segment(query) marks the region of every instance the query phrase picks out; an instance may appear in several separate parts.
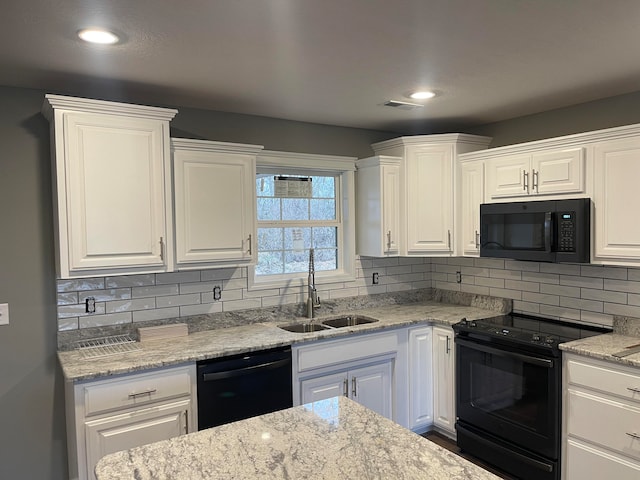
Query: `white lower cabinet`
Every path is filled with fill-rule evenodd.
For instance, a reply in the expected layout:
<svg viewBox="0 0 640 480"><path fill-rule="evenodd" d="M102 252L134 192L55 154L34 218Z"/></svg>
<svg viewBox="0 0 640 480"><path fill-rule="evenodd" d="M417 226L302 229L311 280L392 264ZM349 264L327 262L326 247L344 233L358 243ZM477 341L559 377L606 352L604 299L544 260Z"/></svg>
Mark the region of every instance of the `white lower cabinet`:
<svg viewBox="0 0 640 480"><path fill-rule="evenodd" d="M308 403L342 395L352 399L372 410L388 418L392 418L392 396L391 383L393 362L389 360L384 360L379 363L336 373L305 379L300 382L301 396L301 403Z"/></svg>
<svg viewBox="0 0 640 480"><path fill-rule="evenodd" d="M564 393L563 408L564 452L563 456L564 470L563 478L567 480L575 480L587 478L614 478L618 480L628 480L640 478L640 370L590 358L567 354L564 358Z"/></svg>
<svg viewBox="0 0 640 480"><path fill-rule="evenodd" d="M432 327L428 326L409 328L408 341L408 360L409 390L408 397L409 423L408 427L415 431L426 431L433 422L433 392L432 371L433 367L432 356Z"/></svg>
<svg viewBox="0 0 640 480"><path fill-rule="evenodd" d="M453 329L449 327L433 326L433 385L434 425L438 427L451 435L455 435L455 368L454 335Z"/></svg>
<svg viewBox="0 0 640 480"><path fill-rule="evenodd" d="M70 479L95 479L94 470L96 464L104 455L153 442L167 439L197 430L196 405L196 378L195 365L187 365L93 381L67 384L66 391L67 428Z"/></svg>
<svg viewBox="0 0 640 480"><path fill-rule="evenodd" d="M395 419L394 405L396 400L395 376L396 376L398 344L398 331L366 334L348 338L315 342L307 345L293 346L293 361L294 405L298 405L337 396L346 396L390 419Z"/></svg>

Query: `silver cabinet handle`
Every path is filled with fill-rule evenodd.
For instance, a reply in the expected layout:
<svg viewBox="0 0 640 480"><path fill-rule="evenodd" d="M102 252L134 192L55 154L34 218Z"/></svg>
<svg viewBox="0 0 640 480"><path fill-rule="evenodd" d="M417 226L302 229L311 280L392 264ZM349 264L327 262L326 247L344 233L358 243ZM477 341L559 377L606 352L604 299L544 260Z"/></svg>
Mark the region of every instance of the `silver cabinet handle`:
<svg viewBox="0 0 640 480"><path fill-rule="evenodd" d="M151 389L144 391L140 392L132 393L128 395L128 398L133 399L137 398L141 396L151 395L156 393L158 389Z"/></svg>
<svg viewBox="0 0 640 480"><path fill-rule="evenodd" d="M626 432L626 434L634 439L640 439L640 435L634 432L632 433Z"/></svg>
<svg viewBox="0 0 640 480"><path fill-rule="evenodd" d="M628 390L634 393L640 393L640 388L632 387L627 387L627 391Z"/></svg>
<svg viewBox="0 0 640 480"><path fill-rule="evenodd" d="M389 230L387 234L387 249L390 250L391 250L391 230Z"/></svg>
<svg viewBox="0 0 640 480"><path fill-rule="evenodd" d="M535 190L537 194L538 191L538 188L539 172L538 172L534 169L532 169L532 181L533 179L532 191Z"/></svg>
<svg viewBox="0 0 640 480"><path fill-rule="evenodd" d="M448 249L451 250L451 230L448 230Z"/></svg>
<svg viewBox="0 0 640 480"><path fill-rule="evenodd" d="M160 237L159 243L160 245L160 257L163 262L164 260L164 246L163 237Z"/></svg>
<svg viewBox="0 0 640 480"><path fill-rule="evenodd" d="M185 423L184 432L185 434L189 433L189 424L188 420L189 420L188 414L188 410L185 410L184 413Z"/></svg>
<svg viewBox="0 0 640 480"><path fill-rule="evenodd" d="M528 181L529 174L528 172L523 170L523 190L527 192L528 192L529 188Z"/></svg>
<svg viewBox="0 0 640 480"><path fill-rule="evenodd" d="M450 338L447 334L446 341L446 354L449 354L450 352Z"/></svg>
<svg viewBox="0 0 640 480"><path fill-rule="evenodd" d="M343 395L346 397L348 397L348 378L345 378L343 382Z"/></svg>
<svg viewBox="0 0 640 480"><path fill-rule="evenodd" d="M248 254L251 255L252 255L252 234L249 234L248 239Z"/></svg>
<svg viewBox="0 0 640 480"><path fill-rule="evenodd" d="M352 398L354 398L357 396L356 383L356 377L353 377L352 380Z"/></svg>
<svg viewBox="0 0 640 480"><path fill-rule="evenodd" d="M476 248L479 248L480 246L480 236L477 230L475 232L475 244Z"/></svg>

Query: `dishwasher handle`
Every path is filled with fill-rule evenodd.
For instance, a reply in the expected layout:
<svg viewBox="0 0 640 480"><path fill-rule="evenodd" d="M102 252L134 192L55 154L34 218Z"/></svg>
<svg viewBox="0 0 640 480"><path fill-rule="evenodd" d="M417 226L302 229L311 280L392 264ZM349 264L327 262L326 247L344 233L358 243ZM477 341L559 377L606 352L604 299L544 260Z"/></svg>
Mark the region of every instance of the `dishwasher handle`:
<svg viewBox="0 0 640 480"><path fill-rule="evenodd" d="M284 359L266 363L226 371L210 373L204 373L201 379L205 382L231 378L253 373L264 370L276 369L291 363L291 360L287 358L288 359Z"/></svg>

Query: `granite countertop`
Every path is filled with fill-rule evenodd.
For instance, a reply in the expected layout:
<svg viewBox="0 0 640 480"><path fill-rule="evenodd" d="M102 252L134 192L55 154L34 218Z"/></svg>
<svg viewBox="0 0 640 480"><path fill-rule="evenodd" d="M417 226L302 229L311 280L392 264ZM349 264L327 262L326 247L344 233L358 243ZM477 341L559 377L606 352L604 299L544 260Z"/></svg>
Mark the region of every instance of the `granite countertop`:
<svg viewBox="0 0 640 480"><path fill-rule="evenodd" d="M97 480L120 480L124 479L153 480L181 479L186 480L227 478L242 479L332 479L357 480L370 479L491 480L500 478L345 397L336 397L212 428L105 456L96 465Z"/></svg>
<svg viewBox="0 0 640 480"><path fill-rule="evenodd" d="M561 344L560 349L567 352L608 361L628 366L640 367L640 352L621 358L613 356L614 353L619 352L628 347L640 345L640 337L611 333L581 339Z"/></svg>
<svg viewBox="0 0 640 480"><path fill-rule="evenodd" d="M395 304L355 310L349 313L376 318L378 322L350 327L307 333L293 333L280 329L277 325L295 322L307 322L306 318L285 318L281 321L268 321L246 325L198 332L182 337L137 343L139 350L101 358L87 358L80 350L62 351L57 353L65 378L70 381L88 380L106 376L133 372L207 359L325 339L342 337L359 333L370 333L386 329L425 323L452 325L463 318L476 319L501 314L495 310L473 306L447 304L434 301L425 301L419 303ZM314 322L343 315L318 316Z"/></svg>

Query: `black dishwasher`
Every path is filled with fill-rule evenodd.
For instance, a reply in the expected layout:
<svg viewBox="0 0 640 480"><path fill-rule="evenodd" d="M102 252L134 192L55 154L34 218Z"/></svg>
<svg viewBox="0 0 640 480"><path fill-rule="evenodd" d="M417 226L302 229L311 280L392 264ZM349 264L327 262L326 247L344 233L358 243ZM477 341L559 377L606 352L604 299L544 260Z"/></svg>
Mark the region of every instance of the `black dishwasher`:
<svg viewBox="0 0 640 480"><path fill-rule="evenodd" d="M199 430L291 407L292 403L292 382L291 347L260 351L197 362L198 426Z"/></svg>

